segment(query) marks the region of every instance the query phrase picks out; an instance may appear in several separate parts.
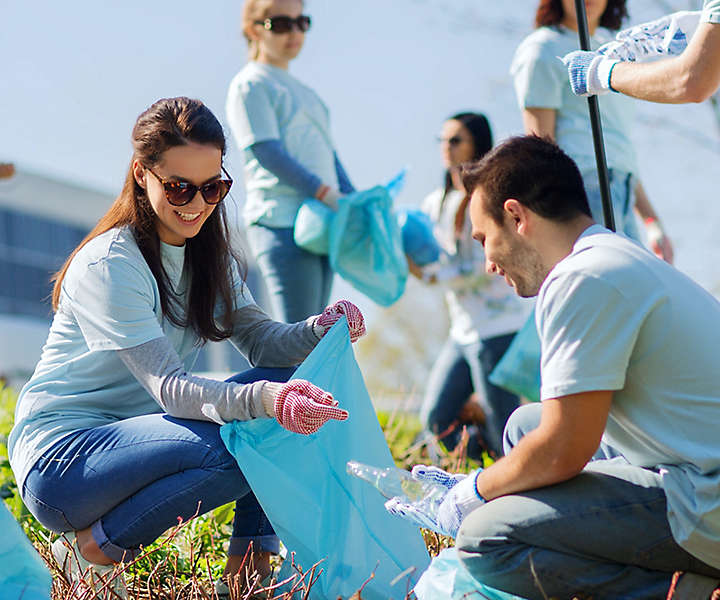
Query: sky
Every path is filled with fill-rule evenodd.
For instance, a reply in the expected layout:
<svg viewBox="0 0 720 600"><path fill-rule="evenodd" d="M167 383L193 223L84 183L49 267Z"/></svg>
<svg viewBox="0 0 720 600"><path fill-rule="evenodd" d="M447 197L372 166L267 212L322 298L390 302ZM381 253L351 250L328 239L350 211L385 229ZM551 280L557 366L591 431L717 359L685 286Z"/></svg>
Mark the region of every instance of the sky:
<svg viewBox="0 0 720 600"><path fill-rule="evenodd" d="M0 54L3 58L0 85L0 161L13 161L21 168L59 177L115 194L119 191L130 160L130 131L138 114L159 97L185 95L202 99L225 124L224 103L228 83L246 61L246 45L240 34L241 1L213 0L202 3L180 0L104 2L77 0L70 2L5 0L0 25ZM414 206L441 181L442 171L436 138L444 118L460 110L480 110L489 115L497 140L521 132L522 127L508 71L514 48L531 29L535 1L453 0L308 0L306 10L314 19L301 56L291 64L290 72L314 88L330 107L333 135L340 156L357 188L370 187L408 166L408 184L397 202ZM720 131L708 105L676 107L639 103L634 137L644 184L676 246L677 265L709 289L720 293L720 244L716 243L720 220L716 174L720 156ZM667 8L699 7L700 1L629 0L632 21L659 17ZM243 201L241 160L232 143L226 162L237 183L232 194L238 205Z"/></svg>

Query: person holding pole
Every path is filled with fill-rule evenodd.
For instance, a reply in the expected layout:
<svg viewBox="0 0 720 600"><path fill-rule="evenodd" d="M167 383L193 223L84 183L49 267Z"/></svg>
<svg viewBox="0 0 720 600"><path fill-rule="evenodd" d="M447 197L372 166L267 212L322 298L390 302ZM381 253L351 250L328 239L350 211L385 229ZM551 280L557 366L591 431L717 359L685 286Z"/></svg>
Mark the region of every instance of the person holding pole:
<svg viewBox="0 0 720 600"><path fill-rule="evenodd" d="M516 51L511 67L517 97L522 113L525 132L551 138L572 157L581 169L593 217L601 223L603 211L599 178L592 138L588 135L590 120L587 103L574 95L567 87L564 65L557 59L578 46L578 25L574 0L539 0L535 18L536 30L524 39ZM637 174L637 161L630 134L634 112L631 100L617 96L605 99L600 107L608 165L608 176L617 230L634 239L640 239L634 212L642 219L648 244L657 256L669 262L673 261L673 248ZM601 0L587 5L588 28L593 46L597 47L612 39L611 31L618 30L626 13L626 0Z"/></svg>
<svg viewBox="0 0 720 600"><path fill-rule="evenodd" d="M503 276L521 297L537 296L536 321L542 344L542 402L519 407L510 418L504 433L506 455L489 467L464 477L420 465L412 469L415 477L444 485L448 490L434 514L396 498L387 502L388 510L456 538L458 556L471 575L480 582L531 600L547 598L648 599L665 598L703 600L720 597L720 438L716 433L720 410L720 374L715 351L720 330L720 302L668 263L658 260L631 241L600 226L591 217L581 175L575 163L554 143L532 135L509 139L463 171L463 183L471 198L470 212L474 238L485 247L487 272Z"/></svg>
<svg viewBox="0 0 720 600"><path fill-rule="evenodd" d="M671 15L638 29L644 31L640 55L622 60L598 52L576 51L568 54L562 59L566 64L572 90L576 95L601 95L611 91L653 102L677 104L681 103L702 102L709 98L720 86L720 0L705 0L697 27L692 35L674 35L675 43L670 52L664 51L668 59L649 63L642 63L645 53L655 54L654 50L664 38L669 28L675 27L677 32L677 20ZM652 32L654 39L647 44L647 32ZM634 46L632 37L626 37L626 43Z"/></svg>

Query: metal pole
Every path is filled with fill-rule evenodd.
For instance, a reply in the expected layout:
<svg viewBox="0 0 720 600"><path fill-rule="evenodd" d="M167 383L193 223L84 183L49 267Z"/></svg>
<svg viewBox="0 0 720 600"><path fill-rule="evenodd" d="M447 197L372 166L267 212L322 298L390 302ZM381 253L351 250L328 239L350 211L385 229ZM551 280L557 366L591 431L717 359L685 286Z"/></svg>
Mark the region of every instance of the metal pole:
<svg viewBox="0 0 720 600"><path fill-rule="evenodd" d="M610 191L608 171L602 129L601 120L597 95L588 96L588 101L594 146L603 210L604 222L606 227L612 231L616 230ZM578 29L581 50L589 51L591 48L584 0L575 0Z"/></svg>

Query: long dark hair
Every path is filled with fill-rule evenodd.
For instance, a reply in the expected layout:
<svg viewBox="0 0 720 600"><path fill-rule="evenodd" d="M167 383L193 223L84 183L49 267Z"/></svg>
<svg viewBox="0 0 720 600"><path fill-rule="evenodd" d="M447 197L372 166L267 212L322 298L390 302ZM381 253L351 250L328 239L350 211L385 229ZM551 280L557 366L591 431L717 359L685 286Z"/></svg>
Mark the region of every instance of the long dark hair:
<svg viewBox="0 0 720 600"><path fill-rule="evenodd" d="M535 20L535 27L559 25L565 16L561 0L540 0L536 13ZM626 5L626 0L608 0L607 6L600 19L599 26L615 31L621 28L623 19L628 16Z"/></svg>
<svg viewBox="0 0 720 600"><path fill-rule="evenodd" d="M454 114L446 120L454 120L459 121L466 129L470 133L473 143L473 155L471 159L472 162L477 161L493 148L493 138L491 128L488 120L486 116L480 113L468 112ZM469 194L466 194L459 206L455 216L455 223L456 235L460 235L464 226L466 209L469 203ZM444 191L442 201L443 205L447 195L453 186L452 178L450 169L447 169L444 177Z"/></svg>
<svg viewBox="0 0 720 600"><path fill-rule="evenodd" d="M115 227L129 226L141 252L157 282L163 315L178 327L191 327L203 341L220 341L232 335L231 317L235 307L232 266L233 261L237 264L239 277L244 281L247 271L245 260L231 248L224 203L220 203L208 218L197 235L185 241L185 269L190 281L187 306L182 307L162 265L160 243L156 228L156 215L143 188L136 181L133 172L134 160L151 169L161 161L163 153L171 148L192 142L214 146L225 154L226 142L222 127L214 115L202 102L184 97L158 100L138 117L132 132L133 155L122 191L104 216L73 252L53 278L54 284L52 299L53 308L57 310L60 299L62 283L70 263L81 248L91 240ZM218 302L222 308L219 327L214 316Z"/></svg>

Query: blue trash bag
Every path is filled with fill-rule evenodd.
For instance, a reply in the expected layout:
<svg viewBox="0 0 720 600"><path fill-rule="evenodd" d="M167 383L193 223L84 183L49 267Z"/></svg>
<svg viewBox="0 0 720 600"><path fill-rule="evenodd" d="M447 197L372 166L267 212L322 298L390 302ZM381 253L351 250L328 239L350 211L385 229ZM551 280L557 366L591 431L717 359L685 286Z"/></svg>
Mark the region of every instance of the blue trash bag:
<svg viewBox="0 0 720 600"><path fill-rule="evenodd" d="M348 598L362 586L374 571L375 575L366 585L362 595L365 600L404 599L409 579L411 587L429 563L429 557L419 530L409 522L386 513L382 494L365 482L346 473L346 461L355 460L380 467L390 467L394 464L351 347L346 321L343 316L323 338L295 373L294 378L305 379L332 393L342 407L349 411L349 419L343 422L330 421L314 434L305 436L286 431L273 418L226 424L220 430L223 441L235 458L276 532L288 550L278 581L292 574L290 553L295 552L294 560L306 573L318 560L323 571L309 596L314 600L335 600L339 597Z"/></svg>
<svg viewBox="0 0 720 600"><path fill-rule="evenodd" d="M5 600L49 600L52 583L52 577L45 564L26 536L22 529L2 501L0 503L0 529L3 533L0 539L0 599Z"/></svg>
<svg viewBox="0 0 720 600"><path fill-rule="evenodd" d="M318 200L309 198L302 203L297 214L294 225L294 240L297 246L313 254L325 255L329 254L329 233L334 213L327 205Z"/></svg>
<svg viewBox="0 0 720 600"><path fill-rule="evenodd" d="M458 559L456 547L443 549L437 556L433 558L429 568L424 572L413 590L419 600L466 600L475 598L489 600L523 600L522 598L490 587L475 580Z"/></svg>
<svg viewBox="0 0 720 600"><path fill-rule="evenodd" d="M329 255L331 267L355 288L381 306L390 306L403 294L408 274L408 267L403 248L401 234L392 210L392 200L386 188L377 186L368 190L353 193L341 198L330 231Z"/></svg>
<svg viewBox="0 0 720 600"><path fill-rule="evenodd" d="M313 198L307 198L301 205L296 216L294 224L294 240L297 246L309 252L320 255L329 255L329 237L334 211L322 202ZM407 170L404 168L382 185L393 200L404 187Z"/></svg>
<svg viewBox="0 0 720 600"><path fill-rule="evenodd" d="M414 263L420 266L425 266L438 260L440 252L439 246L434 236L432 223L428 215L418 209L398 209L395 214L401 233L404 251Z"/></svg>
<svg viewBox="0 0 720 600"><path fill-rule="evenodd" d="M489 379L492 383L515 394L536 402L540 400L541 372L540 373L541 346L535 323L535 313L533 309L523 327L518 331L506 352L490 374Z"/></svg>

